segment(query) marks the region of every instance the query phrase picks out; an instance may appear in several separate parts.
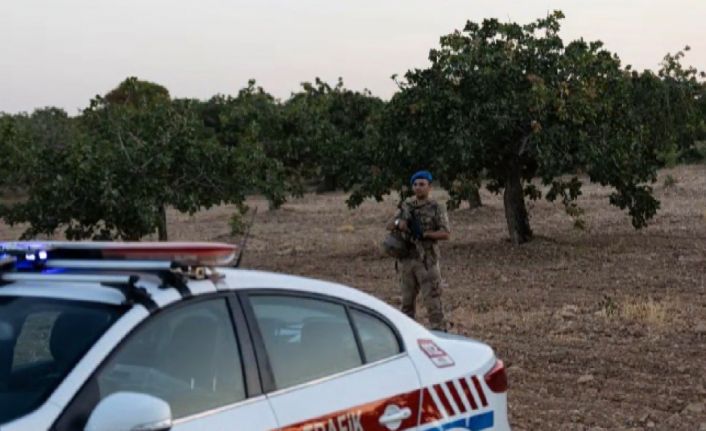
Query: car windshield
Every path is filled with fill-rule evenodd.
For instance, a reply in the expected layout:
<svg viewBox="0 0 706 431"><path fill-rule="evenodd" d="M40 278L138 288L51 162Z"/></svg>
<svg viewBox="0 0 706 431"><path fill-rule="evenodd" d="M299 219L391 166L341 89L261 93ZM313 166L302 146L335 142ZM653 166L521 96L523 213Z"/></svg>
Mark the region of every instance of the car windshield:
<svg viewBox="0 0 706 431"><path fill-rule="evenodd" d="M27 414L41 405L91 346L112 324L121 314L125 308L88 302L32 297L0 296L0 425Z"/></svg>

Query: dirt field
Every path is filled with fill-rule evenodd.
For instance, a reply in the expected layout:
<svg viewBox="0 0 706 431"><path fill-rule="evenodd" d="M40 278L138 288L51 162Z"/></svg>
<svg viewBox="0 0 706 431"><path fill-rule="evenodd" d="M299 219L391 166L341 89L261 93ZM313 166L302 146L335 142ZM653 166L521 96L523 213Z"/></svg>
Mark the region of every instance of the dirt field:
<svg viewBox="0 0 706 431"><path fill-rule="evenodd" d="M449 213L454 237L442 246L442 271L447 283L443 302L455 332L479 338L492 345L509 366L511 422L514 430L706 430L706 165L698 165L663 171L655 188L663 207L647 229L634 232L626 214L608 204L609 189L588 185L578 203L585 209L586 230L578 230L560 206L541 201L531 205L532 225L537 239L519 248L508 244L501 199L484 191L484 207L476 210L464 209ZM396 204L392 197L380 204L370 202L355 210L346 210L343 194L309 195L286 204L280 211L267 211L266 202L254 198L249 203L260 208L242 266L293 273L344 282L373 294L394 305L399 305L393 261L380 255L378 244L383 236L383 226ZM170 239L238 241L229 235L227 219L233 208L221 207L192 216L170 213ZM21 230L0 225L0 239L15 239ZM665 187L666 176L671 176L677 183ZM443 191L435 196L444 201Z"/></svg>

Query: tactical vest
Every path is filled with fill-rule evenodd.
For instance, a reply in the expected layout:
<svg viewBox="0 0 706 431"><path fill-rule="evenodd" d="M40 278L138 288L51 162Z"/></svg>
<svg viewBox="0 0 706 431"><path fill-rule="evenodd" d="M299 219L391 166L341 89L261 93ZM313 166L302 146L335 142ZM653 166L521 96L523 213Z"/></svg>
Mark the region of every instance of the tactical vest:
<svg viewBox="0 0 706 431"><path fill-rule="evenodd" d="M421 225L423 231L435 231L440 229L438 222L439 216L439 204L434 200L426 200L423 204L419 205L415 199L405 201L402 206L402 212L401 217L406 220L410 220L412 213ZM436 263L440 257L438 244L436 240L426 239L417 242L416 252L409 257L422 259L427 263Z"/></svg>

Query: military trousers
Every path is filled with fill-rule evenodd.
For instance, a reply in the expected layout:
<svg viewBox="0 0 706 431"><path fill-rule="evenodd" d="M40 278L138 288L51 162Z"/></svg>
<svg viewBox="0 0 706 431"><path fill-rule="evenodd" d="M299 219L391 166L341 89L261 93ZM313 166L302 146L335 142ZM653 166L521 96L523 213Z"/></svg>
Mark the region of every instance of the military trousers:
<svg viewBox="0 0 706 431"><path fill-rule="evenodd" d="M402 297L402 304L401 311L410 317L414 319L416 312L416 299L421 291L422 301L426 309L431 329L438 330L446 330L446 323L444 317L441 299L442 287L442 282L440 270L438 262L425 262L420 259L402 259L398 261L398 270L400 278L400 285Z"/></svg>

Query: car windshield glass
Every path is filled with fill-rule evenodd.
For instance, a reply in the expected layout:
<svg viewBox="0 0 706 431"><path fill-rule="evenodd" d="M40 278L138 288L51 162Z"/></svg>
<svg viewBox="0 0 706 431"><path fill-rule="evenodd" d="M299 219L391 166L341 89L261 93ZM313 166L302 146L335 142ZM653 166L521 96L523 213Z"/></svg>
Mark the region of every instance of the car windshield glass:
<svg viewBox="0 0 706 431"><path fill-rule="evenodd" d="M122 312L122 307L86 302L33 297L0 296L0 425L31 412L41 405L97 339L106 331Z"/></svg>

